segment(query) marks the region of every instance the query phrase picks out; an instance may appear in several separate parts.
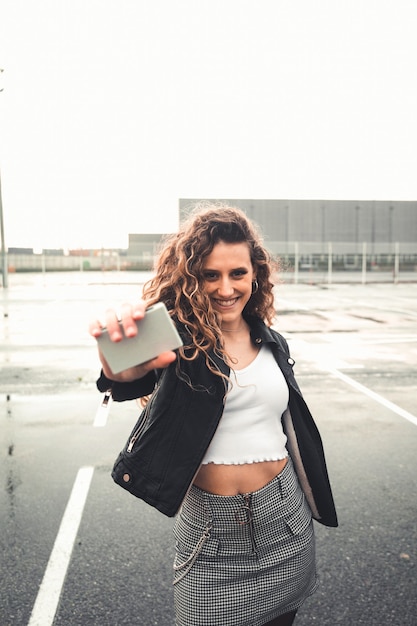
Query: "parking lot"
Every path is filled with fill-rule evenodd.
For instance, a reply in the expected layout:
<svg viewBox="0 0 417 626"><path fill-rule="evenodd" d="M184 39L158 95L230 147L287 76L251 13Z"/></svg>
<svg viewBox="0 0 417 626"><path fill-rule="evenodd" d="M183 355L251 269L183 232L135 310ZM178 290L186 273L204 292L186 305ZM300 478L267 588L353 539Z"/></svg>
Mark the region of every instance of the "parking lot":
<svg viewBox="0 0 417 626"><path fill-rule="evenodd" d="M139 273L79 273L10 275L9 289L0 291L2 329L0 387L0 528L0 625L5 626L173 625L171 571L173 522L114 485L110 475L111 466L138 415L135 401L103 407L94 383L99 370L95 346L87 332L88 322L108 306L136 299L145 276ZM341 526L335 530L316 525L320 588L298 613L296 626L319 625L415 626L417 611L417 452L416 368L417 364L417 283L327 284L283 284L276 289L277 329L287 337L295 362L296 377L321 431Z"/></svg>

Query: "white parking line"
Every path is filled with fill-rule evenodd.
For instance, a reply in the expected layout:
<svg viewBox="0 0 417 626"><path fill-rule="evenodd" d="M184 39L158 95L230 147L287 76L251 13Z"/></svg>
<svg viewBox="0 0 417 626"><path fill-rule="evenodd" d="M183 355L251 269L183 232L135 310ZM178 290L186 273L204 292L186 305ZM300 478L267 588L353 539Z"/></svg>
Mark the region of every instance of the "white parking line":
<svg viewBox="0 0 417 626"><path fill-rule="evenodd" d="M320 345L313 345L302 339L296 338L291 340L292 345L297 347L305 360L309 360L315 363L319 368L332 374L387 408L417 426L417 417L380 395L366 387L340 371L339 368L349 366L349 365L328 355L323 355L322 350ZM286 338L290 338L290 334L286 333Z"/></svg>
<svg viewBox="0 0 417 626"><path fill-rule="evenodd" d="M406 411L394 403L386 399L382 396L374 392L336 369L331 369L330 372L337 377L361 392L400 416L406 419L417 426L417 417Z"/></svg>
<svg viewBox="0 0 417 626"><path fill-rule="evenodd" d="M81 467L78 472L50 557L31 615L28 626L52 626L64 582L71 555L94 471L94 467Z"/></svg>

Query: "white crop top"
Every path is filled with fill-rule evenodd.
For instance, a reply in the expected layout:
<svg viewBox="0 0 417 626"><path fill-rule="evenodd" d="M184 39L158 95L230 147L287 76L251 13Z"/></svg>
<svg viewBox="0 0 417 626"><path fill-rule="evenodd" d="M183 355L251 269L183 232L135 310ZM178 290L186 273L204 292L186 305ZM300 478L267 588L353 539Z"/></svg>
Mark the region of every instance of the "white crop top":
<svg viewBox="0 0 417 626"><path fill-rule="evenodd" d="M288 456L286 445L287 438L283 431L281 417L288 405L289 395L287 383L268 346L263 346L254 360L246 368L239 370L231 370L229 388L222 417L218 427L202 461L203 464L213 463L218 464L235 465L265 461L280 460Z"/></svg>

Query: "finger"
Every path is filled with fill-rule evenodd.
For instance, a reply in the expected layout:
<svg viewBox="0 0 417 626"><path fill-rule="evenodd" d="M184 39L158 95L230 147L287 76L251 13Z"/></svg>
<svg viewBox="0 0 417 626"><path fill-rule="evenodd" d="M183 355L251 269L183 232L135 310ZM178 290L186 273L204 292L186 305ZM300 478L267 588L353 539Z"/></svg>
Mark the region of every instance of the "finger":
<svg viewBox="0 0 417 626"><path fill-rule="evenodd" d="M102 327L101 323L97 320L95 320L89 323L89 333L95 338L99 337L101 335L102 331Z"/></svg>
<svg viewBox="0 0 417 626"><path fill-rule="evenodd" d="M121 320L124 332L127 337L132 337L136 336L137 332L137 328L136 321L142 319L145 315L146 307L145 302L141 301L135 305L128 303L124 303L121 308Z"/></svg>
<svg viewBox="0 0 417 626"><path fill-rule="evenodd" d="M121 341L123 337L123 333L116 313L113 309L107 309L105 316L105 322L107 331L111 340L115 342Z"/></svg>
<svg viewBox="0 0 417 626"><path fill-rule="evenodd" d="M145 316L147 305L142 299L135 304L133 306L133 316L135 320L141 319Z"/></svg>

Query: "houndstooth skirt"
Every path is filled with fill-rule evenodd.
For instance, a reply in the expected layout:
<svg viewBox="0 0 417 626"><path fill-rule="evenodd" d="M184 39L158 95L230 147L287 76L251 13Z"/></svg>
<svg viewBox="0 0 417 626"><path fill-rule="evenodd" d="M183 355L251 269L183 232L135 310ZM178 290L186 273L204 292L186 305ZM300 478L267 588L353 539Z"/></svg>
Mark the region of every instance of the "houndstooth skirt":
<svg viewBox="0 0 417 626"><path fill-rule="evenodd" d="M316 590L315 545L311 513L299 484L290 458L283 471L264 487L250 494L231 496L213 495L193 486L186 498L175 522L176 553L174 563L174 595L177 626L261 626L281 615L296 609Z"/></svg>

